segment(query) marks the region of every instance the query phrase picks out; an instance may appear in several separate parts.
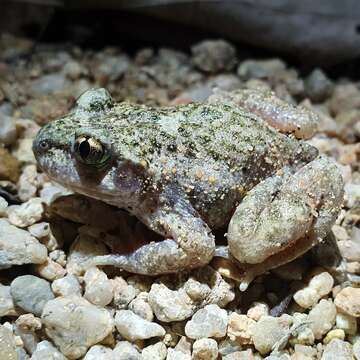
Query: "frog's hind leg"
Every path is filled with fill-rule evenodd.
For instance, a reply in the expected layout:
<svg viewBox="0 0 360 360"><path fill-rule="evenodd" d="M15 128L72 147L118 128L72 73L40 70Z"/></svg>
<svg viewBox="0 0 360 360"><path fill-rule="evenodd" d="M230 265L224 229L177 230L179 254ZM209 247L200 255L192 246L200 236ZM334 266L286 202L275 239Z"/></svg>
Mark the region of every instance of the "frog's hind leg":
<svg viewBox="0 0 360 360"><path fill-rule="evenodd" d="M209 102L231 102L257 115L271 126L284 133L293 133L297 138L304 139L312 137L317 129L317 125L319 121L318 115L309 109L301 106L294 106L277 97L274 92L269 90L255 89L242 89L232 92L218 91L208 99Z"/></svg>
<svg viewBox="0 0 360 360"><path fill-rule="evenodd" d="M343 197L343 181L339 169L331 160L325 157L319 157L303 167L294 174L289 173L282 176L276 176L267 179L255 186L245 197L236 210L228 229L228 241L231 255L239 261L239 267L243 272L244 278L240 287L243 291L254 277L270 269L290 261L303 254L318 242L325 238L341 208Z"/></svg>
<svg viewBox="0 0 360 360"><path fill-rule="evenodd" d="M141 218L151 228L161 234L171 237L162 241L154 242L144 245L135 251L127 255L119 255L113 254L102 256L97 256L85 263L83 268L100 265L110 265L118 267L130 272L147 275L156 275L181 271L190 269L204 265L210 262L213 256L215 249L215 242L214 237L211 231L188 202L179 197L176 201L162 207L150 214L142 214Z"/></svg>

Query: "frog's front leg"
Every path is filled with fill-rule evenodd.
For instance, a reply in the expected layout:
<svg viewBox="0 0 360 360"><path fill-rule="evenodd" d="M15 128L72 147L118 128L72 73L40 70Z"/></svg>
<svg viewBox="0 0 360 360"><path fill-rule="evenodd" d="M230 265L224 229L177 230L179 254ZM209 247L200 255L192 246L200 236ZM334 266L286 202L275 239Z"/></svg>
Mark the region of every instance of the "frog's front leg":
<svg viewBox="0 0 360 360"><path fill-rule="evenodd" d="M210 229L198 215L196 211L187 200L174 191L174 193L164 194L161 199L160 204L155 211L147 211L143 212L138 216L148 227L166 237L164 241L150 243L141 247L132 253L127 255L121 255L113 254L102 256L98 256L86 262L85 268L98 265L110 265L118 267L130 272L148 275L155 275L176 272L182 270L198 267L209 263L214 254L215 248L215 241Z"/></svg>
<svg viewBox="0 0 360 360"><path fill-rule="evenodd" d="M228 242L231 255L237 259L244 276L240 289L245 290L254 277L265 272L270 269L290 261L301 255L326 236L337 216L342 204L343 196L343 181L339 169L331 160L325 157L319 157L293 174L288 172L281 176L276 176L267 179L255 186L245 197L236 210L230 222L228 230Z"/></svg>

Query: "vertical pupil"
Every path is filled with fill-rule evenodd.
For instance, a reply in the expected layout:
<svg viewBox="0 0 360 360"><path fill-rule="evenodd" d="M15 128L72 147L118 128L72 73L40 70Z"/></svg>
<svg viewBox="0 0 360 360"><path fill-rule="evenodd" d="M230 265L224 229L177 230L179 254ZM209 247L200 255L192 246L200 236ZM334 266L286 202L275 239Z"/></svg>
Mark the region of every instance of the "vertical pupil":
<svg viewBox="0 0 360 360"><path fill-rule="evenodd" d="M84 140L79 146L79 150L80 156L84 159L89 155L90 151L90 146L87 140Z"/></svg>

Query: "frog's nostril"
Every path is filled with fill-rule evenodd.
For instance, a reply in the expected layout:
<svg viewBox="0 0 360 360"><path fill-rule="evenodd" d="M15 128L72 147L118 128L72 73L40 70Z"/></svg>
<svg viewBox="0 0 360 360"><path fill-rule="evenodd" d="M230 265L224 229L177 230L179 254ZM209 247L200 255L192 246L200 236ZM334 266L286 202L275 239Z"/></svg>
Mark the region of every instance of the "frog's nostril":
<svg viewBox="0 0 360 360"><path fill-rule="evenodd" d="M44 151L45 149L46 151L49 147L49 143L45 140L41 140L39 143L39 148Z"/></svg>

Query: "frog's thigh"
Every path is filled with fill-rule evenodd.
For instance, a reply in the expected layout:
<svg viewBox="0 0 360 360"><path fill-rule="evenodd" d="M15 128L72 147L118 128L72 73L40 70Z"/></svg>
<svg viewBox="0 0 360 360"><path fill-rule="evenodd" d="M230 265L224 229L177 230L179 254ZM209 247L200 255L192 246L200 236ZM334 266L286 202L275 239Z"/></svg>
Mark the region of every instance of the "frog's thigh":
<svg viewBox="0 0 360 360"><path fill-rule="evenodd" d="M297 138L309 138L316 132L318 121L318 115L309 109L300 106L296 107L277 97L274 92L268 90L254 89L243 89L234 92L226 93L220 93L209 100L212 101L220 101L224 95L225 100L229 100L255 114L267 122L268 124L282 132L287 133L294 133Z"/></svg>
<svg viewBox="0 0 360 360"><path fill-rule="evenodd" d="M249 268L253 268L253 272L261 273L254 268L255 264L261 264L262 272L292 260L306 251L317 242L326 236L341 207L343 195L343 181L339 170L333 162L325 157L319 157L292 175L286 175L282 178L276 177L267 179L251 190L238 207L229 225L228 234L228 241L231 254L242 264L249 264Z"/></svg>

